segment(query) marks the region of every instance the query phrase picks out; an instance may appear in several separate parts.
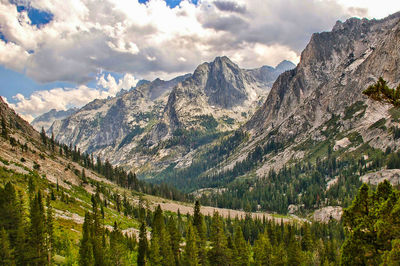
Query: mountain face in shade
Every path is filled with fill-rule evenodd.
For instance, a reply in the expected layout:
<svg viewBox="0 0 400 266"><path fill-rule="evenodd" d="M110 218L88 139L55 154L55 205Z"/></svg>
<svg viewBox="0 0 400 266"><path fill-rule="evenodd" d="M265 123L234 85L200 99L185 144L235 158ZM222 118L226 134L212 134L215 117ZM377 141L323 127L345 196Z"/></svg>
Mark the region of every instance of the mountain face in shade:
<svg viewBox="0 0 400 266"><path fill-rule="evenodd" d="M53 109L48 112L41 115L35 118L31 123L32 126L38 131L40 131L43 127L46 132L49 129L55 120L61 120L68 117L73 114L79 110L78 108L70 108L72 109L58 111L55 109Z"/></svg>

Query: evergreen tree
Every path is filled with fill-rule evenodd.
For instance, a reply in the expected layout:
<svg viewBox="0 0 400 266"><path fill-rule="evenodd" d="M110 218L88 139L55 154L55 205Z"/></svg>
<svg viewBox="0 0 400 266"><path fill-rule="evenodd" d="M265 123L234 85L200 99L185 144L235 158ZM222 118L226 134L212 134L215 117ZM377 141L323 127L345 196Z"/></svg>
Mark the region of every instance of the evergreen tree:
<svg viewBox="0 0 400 266"><path fill-rule="evenodd" d="M283 266L288 264L288 260L287 253L283 244L282 242L280 245L276 246L273 248L273 252L271 258L271 265L278 266Z"/></svg>
<svg viewBox="0 0 400 266"><path fill-rule="evenodd" d="M194 227L197 232L198 238L198 244L197 242L199 259L200 264L204 264L207 262L206 241L207 235L206 237L206 232L207 230L203 215L201 213L201 207L199 201L195 201L193 220L193 225Z"/></svg>
<svg viewBox="0 0 400 266"><path fill-rule="evenodd" d="M188 223L186 235L186 243L182 257L182 264L192 266L199 265L198 256L197 243L198 241L196 232L190 223Z"/></svg>
<svg viewBox="0 0 400 266"><path fill-rule="evenodd" d="M240 226L236 226L235 232L234 235L234 263L237 265L249 265L250 261L249 260L250 255L250 251L248 246L243 236L243 234Z"/></svg>
<svg viewBox="0 0 400 266"><path fill-rule="evenodd" d="M263 233L265 234L260 235L259 239L255 241L254 246L254 260L256 265L272 265L271 254L272 256L272 247L269 240L267 233Z"/></svg>
<svg viewBox="0 0 400 266"><path fill-rule="evenodd" d="M127 263L127 254L126 241L119 228L116 222L114 222L114 225L113 230L110 235L110 256L112 265L120 266L121 265L126 265Z"/></svg>
<svg viewBox="0 0 400 266"><path fill-rule="evenodd" d="M4 228L8 232L10 240L10 246L16 250L18 238L17 236L19 228L22 226L22 217L23 213L22 211L22 207L17 197L17 195L13 185L9 182L5 185L4 189L0 189L0 208L1 212L0 219L0 228Z"/></svg>
<svg viewBox="0 0 400 266"><path fill-rule="evenodd" d="M177 227L177 225L173 216L171 216L168 222L167 227L167 231L169 232L170 236L170 245L175 262L175 265L178 265L180 260L179 256L180 250L181 235Z"/></svg>
<svg viewBox="0 0 400 266"><path fill-rule="evenodd" d="M170 234L167 231L165 227L164 227L161 232L160 237L160 244L162 260L163 265L173 265L175 262L175 257L172 249L171 242Z"/></svg>
<svg viewBox="0 0 400 266"><path fill-rule="evenodd" d="M95 261L95 265L104 265L105 261L105 244L103 239L104 237L104 229L102 224L100 211L98 205L99 196L98 194L94 197L92 197L92 206L93 212L92 217L93 221L92 232L92 236L93 253Z"/></svg>
<svg viewBox="0 0 400 266"><path fill-rule="evenodd" d="M222 219L217 212L215 212L212 219L211 228L211 248L208 253L209 261L211 265L230 265L231 261L231 255L229 250L227 246L227 239L224 232L224 228Z"/></svg>
<svg viewBox="0 0 400 266"><path fill-rule="evenodd" d="M47 208L46 223L46 231L47 235L46 244L48 256L48 264L51 264L53 259L53 255L54 237L54 231L53 216L53 212L52 207L50 201L50 197L48 194L46 204Z"/></svg>
<svg viewBox="0 0 400 266"><path fill-rule="evenodd" d="M138 253L137 260L137 264L140 266L146 265L146 259L148 246L147 237L146 226L144 222L142 221L140 228L139 236Z"/></svg>
<svg viewBox="0 0 400 266"><path fill-rule="evenodd" d="M161 253L160 250L160 236L157 234L156 234L152 236L149 251L149 257L150 265L155 266L163 265L162 264L163 258Z"/></svg>
<svg viewBox="0 0 400 266"><path fill-rule="evenodd" d="M312 249L312 241L310 229L308 223L305 223L304 227L304 233L301 240L301 246L303 251L311 251Z"/></svg>
<svg viewBox="0 0 400 266"><path fill-rule="evenodd" d="M29 249L29 254L28 258L31 264L36 265L45 265L47 262L46 237L45 216L44 208L42 200L42 196L39 190L33 199L32 198L30 212Z"/></svg>
<svg viewBox="0 0 400 266"><path fill-rule="evenodd" d="M85 218L84 223L82 229L82 238L80 243L79 256L79 264L83 266L89 266L94 265L94 258L93 254L92 237L91 232L92 222L90 214L87 211L85 214Z"/></svg>
<svg viewBox="0 0 400 266"><path fill-rule="evenodd" d="M0 231L0 265L15 265L15 263L14 259L12 255L12 250L10 246L9 239L7 232L6 232L3 227Z"/></svg>
<svg viewBox="0 0 400 266"><path fill-rule="evenodd" d="M386 251L383 256L383 261L382 265L392 266L396 266L400 265L400 239L396 239L391 242L392 246L390 251Z"/></svg>
<svg viewBox="0 0 400 266"><path fill-rule="evenodd" d="M55 142L54 135L53 131L51 136L50 143L51 149L54 153L55 149Z"/></svg>
<svg viewBox="0 0 400 266"><path fill-rule="evenodd" d="M152 225L152 237L155 235L160 235L161 231L164 227L164 217L160 206L159 204L154 212L154 215Z"/></svg>
<svg viewBox="0 0 400 266"><path fill-rule="evenodd" d="M382 254L390 252L394 240L400 238L400 197L398 191L394 191L388 180L378 185L376 192L371 192L368 185L364 184L361 187L355 199L350 207L344 210L342 219L347 232L346 239L342 246L341 265L358 264L376 265L382 263Z"/></svg>
<svg viewBox="0 0 400 266"><path fill-rule="evenodd" d="M41 139L43 144L46 145L47 143L47 137L43 126L40 133Z"/></svg>

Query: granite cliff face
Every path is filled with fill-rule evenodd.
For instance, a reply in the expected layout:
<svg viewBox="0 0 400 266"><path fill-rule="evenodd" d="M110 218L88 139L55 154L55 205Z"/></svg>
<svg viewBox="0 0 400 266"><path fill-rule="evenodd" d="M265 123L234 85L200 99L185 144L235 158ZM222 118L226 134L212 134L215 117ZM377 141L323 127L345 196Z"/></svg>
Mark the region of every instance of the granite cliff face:
<svg viewBox="0 0 400 266"><path fill-rule="evenodd" d="M77 112L63 120L56 120L49 131L54 133L57 140L63 143L75 145L83 152L93 153L100 156L109 159L111 163L135 168L142 167L153 169L155 166L160 169L183 158L191 149L173 140L179 132L192 135L206 135L212 139L218 137L219 133L238 128L256 109L265 99L270 89L269 85L276 76L279 71L283 71L290 67L290 63L284 62L276 68L266 67L262 70L242 70L226 57L219 57L210 63L204 63L197 67L193 74L189 74L167 81L157 79L149 83L147 82L114 98L94 101L85 106Z"/></svg>
<svg viewBox="0 0 400 266"><path fill-rule="evenodd" d="M93 101L82 108L77 112L63 120L55 121L49 131L54 133L57 140L63 143L75 145L83 151L90 153L99 151L110 146L120 145L123 141L127 142L126 137L132 138L136 135L140 135L144 127L149 123L153 123L160 117L168 95L173 86L187 77L181 76L169 81L164 81L157 79L152 82L143 84L132 90L114 98Z"/></svg>
<svg viewBox="0 0 400 266"><path fill-rule="evenodd" d="M395 14L383 20L349 19L345 23L337 22L332 31L313 34L309 43L302 53L300 63L296 68L281 75L275 83L267 100L247 124L246 128L255 132L262 132L266 127L275 128L282 123L282 127L289 128L294 132L312 127L314 122L320 122L319 116L329 117L332 112L338 113L351 103L367 99L361 93L367 86L374 82L381 76L393 84L399 80L398 67L398 55L400 51L392 46L398 46L398 34L400 14ZM288 120L295 121L300 121L302 125L287 123Z"/></svg>
<svg viewBox="0 0 400 266"><path fill-rule="evenodd" d="M400 74L398 70L400 66L400 12L381 20L350 19L343 23L338 21L331 32L314 33L309 43L302 53L299 65L294 69L283 73L275 82L267 99L263 105L245 125L245 129L252 133L253 139L247 144L247 149L251 150L257 140L266 143L273 140L284 144L286 148L283 152L273 158L267 159L265 163L257 172L259 176L264 176L271 168L278 169L290 160L302 157L306 154L295 147L303 143L316 143L327 140L335 142L340 140L346 134L355 133L360 134L364 143L383 150L389 146L395 149L399 148L400 144L392 138L390 130L382 131L370 127L379 120L384 121L385 127L390 128L395 125L393 118L390 113L391 105L369 100L362 91L382 77L387 81L390 87L396 87L400 82ZM351 114L352 109L360 113ZM350 149L356 149L354 142Z"/></svg>
<svg viewBox="0 0 400 266"><path fill-rule="evenodd" d="M236 129L239 125L247 120L268 94L270 88L267 84L272 81L268 77L274 78L275 68L268 67L271 71L259 71L259 76L252 74L258 70L252 72L241 69L227 57L218 57L212 62L208 63L204 63L197 67L192 76L180 83L172 90L165 108L164 116L151 133L151 143L155 144L162 139L171 137L176 130L181 129L189 130L202 129L206 130L208 125L205 124L205 119L218 122L217 129L221 131Z"/></svg>

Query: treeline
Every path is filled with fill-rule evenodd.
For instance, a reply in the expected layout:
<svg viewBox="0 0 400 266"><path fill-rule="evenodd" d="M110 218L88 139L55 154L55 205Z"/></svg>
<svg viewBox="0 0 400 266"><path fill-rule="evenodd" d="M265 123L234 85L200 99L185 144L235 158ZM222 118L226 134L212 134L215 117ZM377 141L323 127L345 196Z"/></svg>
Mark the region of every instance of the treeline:
<svg viewBox="0 0 400 266"><path fill-rule="evenodd" d="M202 153L198 159L194 160L189 167L182 169L175 169L173 165L163 171L154 178L152 182L159 182L157 183L165 182L183 191L188 192L201 188L218 186L217 184L226 183L227 178L223 180L217 180L208 177L204 179L201 175L208 170L216 166L231 155L231 152L243 142L247 138L247 134L241 130L237 130L230 136L222 138L220 142L217 144L208 148Z"/></svg>
<svg viewBox="0 0 400 266"><path fill-rule="evenodd" d="M50 196L46 196L46 210L43 201L44 201L42 192L36 189L31 178L29 182L28 195L29 210L25 209L26 203L22 194L16 192L15 188L11 183L7 183L4 187L0 187L0 207L1 211L0 220L0 265L48 265L52 264L53 253L55 245L54 236L54 224L53 211L50 202Z"/></svg>
<svg viewBox="0 0 400 266"><path fill-rule="evenodd" d="M196 202L193 216L188 214L183 216L178 212L177 216L164 214L159 205L154 212L142 207L139 211L142 215L138 243L135 243L134 239L123 235L115 224L113 232L108 232L101 227L101 217L95 206L92 213L86 215L80 247L79 260L81 265L130 265L135 262L139 265L298 265L321 265L329 263L337 266L340 257L339 252L344 233L339 224L333 222L328 224L306 223L278 223L265 219L252 219L249 214L243 219L223 219L217 212L211 217L200 214L200 204ZM137 255L133 258L129 255L133 250ZM153 219L145 218L149 216Z"/></svg>
<svg viewBox="0 0 400 266"><path fill-rule="evenodd" d="M367 89L363 91L363 95L364 94L373 99L377 101L381 101L389 103L397 107L400 106L400 85L396 87L398 88L392 89L387 86L387 83L381 76L376 83L372 85L370 85Z"/></svg>
<svg viewBox="0 0 400 266"><path fill-rule="evenodd" d="M57 143L54 138L53 133L50 139L42 128L40 135L43 144L52 151L54 152L58 149L59 154L66 157L66 158L78 163L84 168L93 170L97 173L102 175L107 179L116 183L122 187L138 191L144 193L158 196L174 200L185 201L189 200L188 196L173 187L166 184L152 184L138 179L135 173L129 172L118 166L114 167L107 159L103 162L100 156L94 158L93 154L81 153L80 149L75 146ZM81 177L84 182L87 182L86 174L82 171Z"/></svg>
<svg viewBox="0 0 400 266"><path fill-rule="evenodd" d="M289 205L295 205L300 213L306 213L313 209L329 205L333 206L338 205L346 207L350 205L353 198L357 194L357 189L361 184L359 177L369 171L380 169L385 166L389 168L397 168L400 164L399 154L391 152L389 148L385 153L377 151L371 152L369 163L362 156L358 161L349 156L339 160L333 152L331 146L328 149L328 156L324 159L317 158L315 164L308 162L299 162L289 167L285 166L277 172L272 169L264 179L237 180L227 185L225 190L219 190L215 192L201 195L200 202L205 205L236 209L242 209L246 211L256 211L260 210L277 212L284 214L288 212ZM335 180L328 188L327 187L329 180Z"/></svg>

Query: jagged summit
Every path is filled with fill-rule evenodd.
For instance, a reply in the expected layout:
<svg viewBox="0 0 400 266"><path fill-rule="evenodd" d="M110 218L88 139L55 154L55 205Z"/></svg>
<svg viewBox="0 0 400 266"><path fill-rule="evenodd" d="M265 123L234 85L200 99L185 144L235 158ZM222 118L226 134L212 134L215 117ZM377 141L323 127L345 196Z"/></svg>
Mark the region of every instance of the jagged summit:
<svg viewBox="0 0 400 266"><path fill-rule="evenodd" d="M270 89L270 84L277 75L277 70L265 68L259 76L255 75L257 69L251 70L244 70L225 56L215 58L212 62L206 62L199 65L192 74L180 76L168 81L157 79L137 85L136 88L114 98L93 101L71 116L61 121L56 121L51 129L59 142L75 145L83 151L92 152L104 158L109 158L110 163L133 166L141 166L148 162L156 166L158 170L177 160L181 160L189 150L182 144L167 144L169 140L174 138L178 129L187 130L188 134L205 134L211 140L216 137L222 132L236 128L253 114L256 109L264 100ZM146 153L148 148L155 149L155 145L160 145L157 155ZM193 133L193 129L203 133ZM169 157L168 161L162 157ZM270 76L269 71L274 72ZM160 146L168 146L164 149Z"/></svg>

